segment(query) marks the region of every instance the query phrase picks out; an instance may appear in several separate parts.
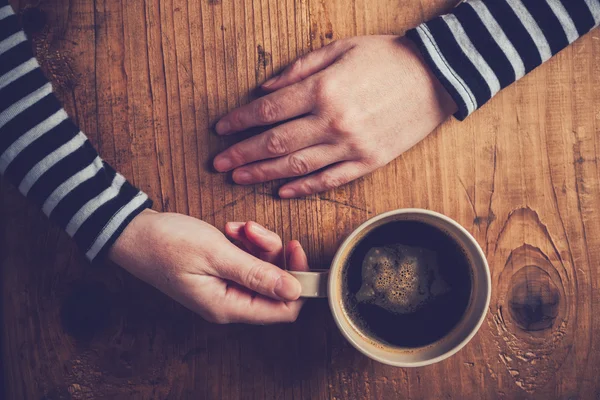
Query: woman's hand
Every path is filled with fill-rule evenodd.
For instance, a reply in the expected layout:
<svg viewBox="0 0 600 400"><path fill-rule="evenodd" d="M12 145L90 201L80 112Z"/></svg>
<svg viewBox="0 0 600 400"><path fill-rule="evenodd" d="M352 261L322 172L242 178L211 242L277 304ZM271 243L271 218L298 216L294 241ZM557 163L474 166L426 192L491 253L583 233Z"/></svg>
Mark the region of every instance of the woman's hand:
<svg viewBox="0 0 600 400"><path fill-rule="evenodd" d="M157 212L146 210L137 216L128 226L111 249L108 257L134 275L152 285L211 322L222 323L239 322L261 324L295 321L303 303L298 300L301 288L296 278L272 263L282 264L283 256L283 245L278 235L253 222L227 224L226 231L234 239L240 242L246 251L231 243L222 233L212 226L197 219L179 214ZM308 270L307 259L299 243L294 241L287 245L288 268L292 270Z"/></svg>
<svg viewBox="0 0 600 400"><path fill-rule="evenodd" d="M385 165L421 140L456 110L456 104L430 71L412 43L396 36L363 36L336 41L297 60L279 75L265 83L262 87L271 93L231 112L216 123L217 134L228 135L253 127L269 125L288 121L231 147L217 156L213 167L222 172L233 170L233 180L240 184L250 184L282 178L301 177L279 188L279 196L286 198L308 195L340 186Z"/></svg>

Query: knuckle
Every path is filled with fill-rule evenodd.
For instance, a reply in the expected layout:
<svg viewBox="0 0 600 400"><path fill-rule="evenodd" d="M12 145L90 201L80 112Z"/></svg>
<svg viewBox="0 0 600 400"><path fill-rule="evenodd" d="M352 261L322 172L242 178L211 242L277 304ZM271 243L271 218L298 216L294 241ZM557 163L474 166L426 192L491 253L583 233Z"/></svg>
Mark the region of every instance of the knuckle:
<svg viewBox="0 0 600 400"><path fill-rule="evenodd" d="M360 159L365 160L373 158L373 154L375 154L378 152L374 152L368 141L362 140L360 138L356 139L352 138L348 138L350 139L346 141L347 150L349 153Z"/></svg>
<svg viewBox="0 0 600 400"><path fill-rule="evenodd" d="M339 51L344 44L344 40L336 39L338 40L334 40L325 46L329 49L328 50L335 52Z"/></svg>
<svg viewBox="0 0 600 400"><path fill-rule="evenodd" d="M320 187L324 189L324 190L328 190L339 187L347 182L343 175L334 175L327 173L323 173L320 179Z"/></svg>
<svg viewBox="0 0 600 400"><path fill-rule="evenodd" d="M363 143L360 141L354 140L350 140L346 142L347 150L349 153L362 158L364 155L365 150L364 147Z"/></svg>
<svg viewBox="0 0 600 400"><path fill-rule="evenodd" d="M305 62L303 57L296 59L289 67L288 71L288 75L295 77L301 76L302 72Z"/></svg>
<svg viewBox="0 0 600 400"><path fill-rule="evenodd" d="M338 115L329 121L329 129L334 133L338 135L348 136L352 136L353 129L354 123L353 125L352 119L347 113L343 112Z"/></svg>
<svg viewBox="0 0 600 400"><path fill-rule="evenodd" d="M249 172L253 179L253 182L261 182L268 179L270 175L268 168L264 167L263 163L258 163L254 165L250 165L250 167L245 171Z"/></svg>
<svg viewBox="0 0 600 400"><path fill-rule="evenodd" d="M303 157L299 155L293 155L289 156L289 163L290 169L293 174L298 176L308 174L311 170L310 163Z"/></svg>
<svg viewBox="0 0 600 400"><path fill-rule="evenodd" d="M287 154L288 150L285 141L282 136L272 131L267 138L266 143L266 147L269 154L274 155L280 155Z"/></svg>
<svg viewBox="0 0 600 400"><path fill-rule="evenodd" d="M313 83L314 87L314 91L316 100L318 104L328 104L332 102L340 91L340 84L337 78L331 74L327 74L324 76L319 78Z"/></svg>
<svg viewBox="0 0 600 400"><path fill-rule="evenodd" d="M244 164L245 162L245 155L243 150L238 146L234 146L229 149L229 152L228 157L235 161L238 164Z"/></svg>
<svg viewBox="0 0 600 400"><path fill-rule="evenodd" d="M299 192L304 194L305 195L310 195L318 192L322 190L318 187L318 182L315 182L311 180L307 180L306 182L302 183L299 187Z"/></svg>
<svg viewBox="0 0 600 400"><path fill-rule="evenodd" d="M363 126L349 110L341 110L336 112L328 118L324 119L326 125L325 129L339 142L349 146L364 147L365 138L360 132L360 126Z"/></svg>
<svg viewBox="0 0 600 400"><path fill-rule="evenodd" d="M247 287L254 290L254 289L263 288L265 287L266 274L264 274L263 269L261 264L256 263L250 267L246 273L246 276L244 277L244 281Z"/></svg>
<svg viewBox="0 0 600 400"><path fill-rule="evenodd" d="M257 102L256 109L256 114L259 122L264 123L270 123L276 121L279 113L278 107L274 101L264 98Z"/></svg>
<svg viewBox="0 0 600 400"><path fill-rule="evenodd" d="M240 112L236 110L236 111L231 113L228 118L229 122L234 129L242 129L243 126L241 114Z"/></svg>

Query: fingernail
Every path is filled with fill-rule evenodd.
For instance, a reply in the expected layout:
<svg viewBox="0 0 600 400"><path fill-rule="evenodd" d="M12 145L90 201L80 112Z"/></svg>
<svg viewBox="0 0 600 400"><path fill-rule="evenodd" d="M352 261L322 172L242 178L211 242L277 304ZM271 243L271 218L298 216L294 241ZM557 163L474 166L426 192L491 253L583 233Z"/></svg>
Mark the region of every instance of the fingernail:
<svg viewBox="0 0 600 400"><path fill-rule="evenodd" d="M265 82L262 86L265 88L267 88L271 86L279 79L279 75L274 77L273 77Z"/></svg>
<svg viewBox="0 0 600 400"><path fill-rule="evenodd" d="M255 232L256 233L262 236L268 236L273 233L259 224L255 222L256 223L252 223L251 227Z"/></svg>
<svg viewBox="0 0 600 400"><path fill-rule="evenodd" d="M232 167L232 162L229 158L222 156L217 156L217 157L214 162L214 166L217 171L224 172L230 170Z"/></svg>
<svg viewBox="0 0 600 400"><path fill-rule="evenodd" d="M228 133L231 127L230 123L226 120L220 120L217 124L215 128L217 133L221 135Z"/></svg>
<svg viewBox="0 0 600 400"><path fill-rule="evenodd" d="M301 287L299 282L295 279L291 277L283 276L278 279L274 290L276 295L283 299L292 301L298 299L300 295L301 291Z"/></svg>
<svg viewBox="0 0 600 400"><path fill-rule="evenodd" d="M231 231L237 232L246 224L243 222L227 222L227 225Z"/></svg>
<svg viewBox="0 0 600 400"><path fill-rule="evenodd" d="M296 193L293 189L289 188L284 188L279 191L279 196L283 198L288 198L295 197Z"/></svg>
<svg viewBox="0 0 600 400"><path fill-rule="evenodd" d="M247 171L242 170L240 171L235 171L233 175L233 178L236 183L238 183L242 184L249 183L252 181L252 174Z"/></svg>

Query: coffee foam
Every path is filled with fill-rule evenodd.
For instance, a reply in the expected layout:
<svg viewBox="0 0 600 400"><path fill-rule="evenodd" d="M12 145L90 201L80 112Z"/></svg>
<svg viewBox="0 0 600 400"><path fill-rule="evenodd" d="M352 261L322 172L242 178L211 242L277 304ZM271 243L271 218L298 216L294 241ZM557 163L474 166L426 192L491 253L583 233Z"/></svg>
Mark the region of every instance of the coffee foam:
<svg viewBox="0 0 600 400"><path fill-rule="evenodd" d="M445 336L433 343L418 347L410 348L394 346L372 335L365 323L361 315L356 308L357 307L347 300L350 293L342 294L343 304L341 310L345 315L345 319L351 329L365 341L374 347L382 350L404 354L417 353L426 349L438 346L452 339L461 323L464 323L465 317L469 312L468 310L472 307L472 297L469 303L461 321ZM408 221L420 222L434 227L457 243L459 250L472 266L474 262L472 254L461 240L457 238L456 234L439 223L432 223L429 218L424 218L420 216L410 215L400 215L385 220L381 220L366 229L356 236L338 263L343 266L337 270L338 278L340 285L340 293L343 293L343 282L347 282L350 265L349 261L352 257L356 248L361 241L376 229L384 225L395 222ZM475 280L474 271L471 269L469 272L472 283Z"/></svg>
<svg viewBox="0 0 600 400"><path fill-rule="evenodd" d="M435 298L448 292L449 287L440 274L435 252L425 249L397 244L395 245L371 248L367 253L362 263L362 284L360 289L356 294L356 300L360 303L374 304L395 314L407 314L417 311Z"/></svg>

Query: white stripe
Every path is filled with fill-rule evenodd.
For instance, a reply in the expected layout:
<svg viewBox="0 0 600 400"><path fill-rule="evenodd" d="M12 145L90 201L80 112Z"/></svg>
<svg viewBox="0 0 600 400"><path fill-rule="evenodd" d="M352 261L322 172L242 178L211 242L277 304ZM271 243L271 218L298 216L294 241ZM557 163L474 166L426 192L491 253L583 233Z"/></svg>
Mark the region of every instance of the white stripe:
<svg viewBox="0 0 600 400"><path fill-rule="evenodd" d="M50 82L46 83L46 84L15 103L1 113L0 114L0 129L5 125L11 120L19 114L39 101L46 96L52 92L52 86Z"/></svg>
<svg viewBox="0 0 600 400"><path fill-rule="evenodd" d="M110 186L98 195L87 202L70 220L65 229L67 233L72 237L86 220L92 215L94 211L118 195L121 187L125 182L125 178L121 175L117 173L114 178Z"/></svg>
<svg viewBox="0 0 600 400"><path fill-rule="evenodd" d="M452 14L442 16L442 18L449 28L457 43L463 52L475 67L484 79L490 90L492 97L500 91L501 87L497 77L491 68L473 44L456 16Z"/></svg>
<svg viewBox="0 0 600 400"><path fill-rule="evenodd" d="M83 133L79 132L75 137L48 155L34 166L25 177L19 186L19 189L22 194L26 196L31 188L43 174L58 162L81 147L85 143L86 139L85 135Z"/></svg>
<svg viewBox="0 0 600 400"><path fill-rule="evenodd" d="M3 6L5 7L0 8L0 20L1 20L9 16L14 14L14 13L11 6L9 5Z"/></svg>
<svg viewBox="0 0 600 400"><path fill-rule="evenodd" d="M482 1L475 1L467 3L472 7L486 27L492 37L507 57L515 73L515 80L522 78L525 74L525 68L522 59L517 51L487 7Z"/></svg>
<svg viewBox="0 0 600 400"><path fill-rule="evenodd" d="M68 117L65 111L61 109L31 129L21 136L13 143L8 148L4 153L0 155L0 173L4 173L6 169L19 154L33 142L68 118Z"/></svg>
<svg viewBox="0 0 600 400"><path fill-rule="evenodd" d="M559 21L565 33L569 43L574 42L579 36L579 35L575 26L567 11L564 7L560 1L554 0L549 0L548 4L552 11L555 15Z"/></svg>
<svg viewBox="0 0 600 400"><path fill-rule="evenodd" d="M471 114L477 107L477 102L475 97L460 75L455 72L444 57L427 26L423 24L417 28L417 32L424 44L428 53L439 70L459 94L467 106L468 114Z"/></svg>
<svg viewBox="0 0 600 400"><path fill-rule="evenodd" d="M593 17L595 24L597 27L600 23L600 3L596 0L585 0L585 2L589 9Z"/></svg>
<svg viewBox="0 0 600 400"><path fill-rule="evenodd" d="M1 89L33 70L39 66L35 58L31 58L31 59L23 63L17 67L11 70L2 76L0 78L0 89Z"/></svg>
<svg viewBox="0 0 600 400"><path fill-rule="evenodd" d="M21 43L26 41L26 37L23 31L19 31L0 42L0 55L11 49L17 45Z"/></svg>
<svg viewBox="0 0 600 400"><path fill-rule="evenodd" d="M522 3L521 0L506 0L507 3L512 9L527 31L534 42L538 50L543 63L544 62L551 58L552 55L550 47L543 33L533 17L528 11Z"/></svg>
<svg viewBox="0 0 600 400"><path fill-rule="evenodd" d="M45 215L49 216L57 205L72 191L80 185L96 175L103 167L102 161L98 156L90 165L89 165L69 178L54 190L44 203L42 209Z"/></svg>
<svg viewBox="0 0 600 400"><path fill-rule="evenodd" d="M145 193L140 192L137 196L133 198L130 202L118 211L104 228L93 244L87 252L86 256L89 260L93 260L108 241L114 234L128 216L145 202L147 201L148 197Z"/></svg>

